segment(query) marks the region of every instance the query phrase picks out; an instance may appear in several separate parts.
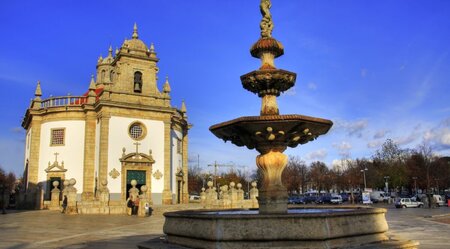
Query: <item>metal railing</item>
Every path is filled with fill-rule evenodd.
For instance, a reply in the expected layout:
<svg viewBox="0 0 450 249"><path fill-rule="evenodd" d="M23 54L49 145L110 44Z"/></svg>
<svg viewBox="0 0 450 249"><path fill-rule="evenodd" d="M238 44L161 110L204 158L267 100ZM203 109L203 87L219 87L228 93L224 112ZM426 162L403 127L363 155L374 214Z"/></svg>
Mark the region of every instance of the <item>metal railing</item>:
<svg viewBox="0 0 450 249"><path fill-rule="evenodd" d="M85 96L63 96L61 97L51 97L42 101L41 104L41 108L59 107L64 106L79 106L87 102L87 97Z"/></svg>

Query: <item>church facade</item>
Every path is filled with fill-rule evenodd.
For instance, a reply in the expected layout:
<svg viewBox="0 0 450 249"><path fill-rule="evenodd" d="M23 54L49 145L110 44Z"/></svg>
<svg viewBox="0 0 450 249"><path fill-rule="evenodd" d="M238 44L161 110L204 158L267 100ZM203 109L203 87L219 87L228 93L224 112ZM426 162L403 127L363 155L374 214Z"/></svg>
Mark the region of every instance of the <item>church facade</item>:
<svg viewBox="0 0 450 249"><path fill-rule="evenodd" d="M63 188L63 182L71 178L76 179L77 199L80 203L98 200L98 190L104 182L109 190L111 203L123 203L128 197L128 191L131 187L131 180L137 180L137 187L147 186L146 196L151 204L171 204L188 202L187 183L188 131L191 125L188 123L185 102L179 110L171 105L171 88L167 77L160 91L157 87L158 60L153 44L149 48L140 38L135 24L131 40L127 38L114 54L110 46L107 57L98 59L96 77L92 76L87 92L80 96L67 96L42 98L41 84L38 82L34 98L26 112L22 125L26 131L24 184L27 190L40 189L42 193L41 202L49 200L54 181L59 182L58 188Z"/></svg>

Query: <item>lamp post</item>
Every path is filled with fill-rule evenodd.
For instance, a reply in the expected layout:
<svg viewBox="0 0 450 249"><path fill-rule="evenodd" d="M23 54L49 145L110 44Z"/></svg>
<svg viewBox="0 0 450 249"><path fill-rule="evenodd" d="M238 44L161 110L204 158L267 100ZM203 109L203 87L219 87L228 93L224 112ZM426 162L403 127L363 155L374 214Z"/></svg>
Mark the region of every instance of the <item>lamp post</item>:
<svg viewBox="0 0 450 249"><path fill-rule="evenodd" d="M364 185L364 192L366 189L366 176L365 172L369 169L366 168L361 170L359 170L363 173Z"/></svg>
<svg viewBox="0 0 450 249"><path fill-rule="evenodd" d="M385 187L386 193L389 193L388 181L390 177L391 176L384 176L385 182Z"/></svg>
<svg viewBox="0 0 450 249"><path fill-rule="evenodd" d="M415 177L412 177L412 178L414 181L414 186L415 194L417 197L417 179L419 178Z"/></svg>

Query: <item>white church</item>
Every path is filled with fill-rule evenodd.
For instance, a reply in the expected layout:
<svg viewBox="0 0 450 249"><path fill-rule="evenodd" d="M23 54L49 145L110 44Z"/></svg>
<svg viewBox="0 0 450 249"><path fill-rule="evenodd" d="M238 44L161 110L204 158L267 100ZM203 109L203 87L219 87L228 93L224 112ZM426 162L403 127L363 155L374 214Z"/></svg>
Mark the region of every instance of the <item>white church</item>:
<svg viewBox="0 0 450 249"><path fill-rule="evenodd" d="M181 103L181 110L171 106L171 89L167 77L160 91L158 85L158 59L153 44L148 47L138 36L137 26L135 24L131 39L127 39L113 54L111 46L106 57L98 59L96 77L92 76L90 84L86 84L87 90L83 95L42 98L41 82L37 84L35 96L25 114L22 125L26 132L24 171L24 187L28 193L39 191L41 196L28 194L28 201L34 197L33 202L43 208L45 202L50 200L50 194L54 181L60 182L58 188L63 188L63 182L71 178L76 179L77 199L80 203L94 201L98 198L97 191L101 182L107 182L111 203L122 203L127 199L131 180L136 179L138 188L144 184L148 188L147 197L151 204L172 204L188 202L187 185L188 131L191 126L188 122L185 103Z"/></svg>

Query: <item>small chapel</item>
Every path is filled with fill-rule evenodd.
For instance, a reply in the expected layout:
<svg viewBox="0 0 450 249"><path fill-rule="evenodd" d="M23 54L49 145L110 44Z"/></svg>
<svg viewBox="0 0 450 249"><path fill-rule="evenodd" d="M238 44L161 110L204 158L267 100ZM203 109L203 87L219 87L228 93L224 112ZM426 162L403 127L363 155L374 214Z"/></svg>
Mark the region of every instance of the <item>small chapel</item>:
<svg viewBox="0 0 450 249"><path fill-rule="evenodd" d="M52 189L64 191L65 181L71 180L71 189L76 188L76 198L79 206L93 205L100 197L99 193L106 190L108 194L107 206L119 206L126 202L131 188L138 189L151 205L188 203L187 184L188 160L188 130L192 127L188 122L184 100L179 109L171 105L171 88L167 76L161 90L158 86L158 59L153 43L149 46L139 39L138 30L135 23L131 39L126 39L115 53L110 46L106 58L99 57L96 68L96 77L92 76L86 92L78 96L50 96L44 100L40 81L36 85L35 96L25 114L22 125L26 132L24 167L24 194L21 198L24 202L32 203L41 208L45 208L52 198Z"/></svg>

